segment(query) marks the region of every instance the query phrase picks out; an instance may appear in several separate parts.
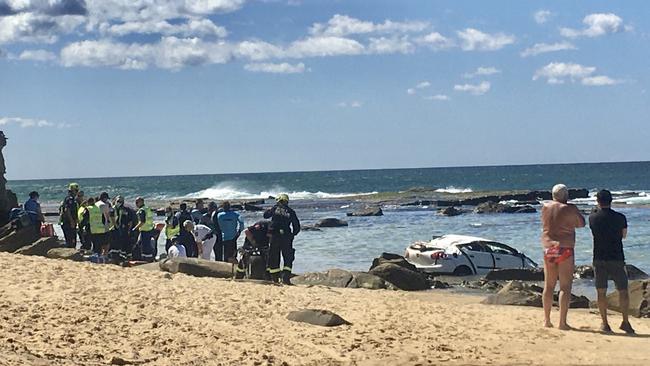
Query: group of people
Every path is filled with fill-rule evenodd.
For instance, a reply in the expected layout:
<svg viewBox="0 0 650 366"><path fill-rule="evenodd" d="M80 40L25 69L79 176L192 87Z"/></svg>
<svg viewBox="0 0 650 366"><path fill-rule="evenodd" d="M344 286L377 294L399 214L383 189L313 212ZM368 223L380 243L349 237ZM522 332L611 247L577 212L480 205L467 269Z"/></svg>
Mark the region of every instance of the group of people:
<svg viewBox="0 0 650 366"><path fill-rule="evenodd" d="M543 203L541 217L543 227L541 241L544 248L544 272L545 284L543 292L544 326L553 327L550 318L554 292L558 279L560 284L559 301L560 315L559 328L563 330L572 329L567 323L567 317L571 293L575 262L574 251L576 240L575 229L585 227L587 222L576 205L568 203L569 193L566 185L558 184L552 188L552 200ZM608 190L602 190L597 193L597 206L590 214L588 220L593 238L593 264L599 312L602 320L600 330L607 333L612 331L607 318L608 301L606 294L609 279L613 279L619 298L619 303L623 319L620 329L629 334L633 334L634 330L629 321L629 303L628 282L622 242L627 236L627 221L625 216L611 208L612 196Z"/></svg>
<svg viewBox="0 0 650 366"><path fill-rule="evenodd" d="M211 201L206 208L202 200L197 200L194 208L190 210L186 203L181 203L177 212L170 206L166 208L164 231L166 239L165 248L168 257L190 257L206 259L226 262L237 263L237 241L243 231L246 237L245 246L265 247L268 275L269 279L289 284L295 255L293 240L300 230L300 222L294 210L290 208L288 194L279 194L276 200L276 204L264 212L264 220L246 228L243 217L231 205L229 201L223 201L220 206ZM76 248L78 237L82 249L91 250L99 256L117 257L139 261L154 261L157 255L157 243L164 224L154 224L154 211L146 206L143 197L135 199L135 209L128 206L122 196L117 196L111 201L108 192L103 192L97 197L86 197L77 183L69 183L67 194L59 208L61 226L67 247ZM32 192L35 198L25 203L26 210L38 203L38 192ZM42 221L39 204L37 218Z"/></svg>

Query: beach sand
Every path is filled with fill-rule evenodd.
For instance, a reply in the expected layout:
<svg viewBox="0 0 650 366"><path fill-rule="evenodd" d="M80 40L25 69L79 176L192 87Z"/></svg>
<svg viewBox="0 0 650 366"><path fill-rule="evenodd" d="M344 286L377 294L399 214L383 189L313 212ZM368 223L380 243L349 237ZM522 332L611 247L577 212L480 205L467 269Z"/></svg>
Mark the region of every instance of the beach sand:
<svg viewBox="0 0 650 366"><path fill-rule="evenodd" d="M0 365L104 365L122 361L148 365L306 365L549 364L648 364L650 357L650 319L632 319L640 336L602 335L596 332L600 318L591 310L571 310L569 321L577 330L568 332L542 328L542 309L481 305L481 297L451 294L443 290L414 293L314 287L264 285L157 272L0 253ZM329 309L353 324L328 328L286 321L287 312L304 308ZM621 316L613 315L610 322L617 327Z"/></svg>

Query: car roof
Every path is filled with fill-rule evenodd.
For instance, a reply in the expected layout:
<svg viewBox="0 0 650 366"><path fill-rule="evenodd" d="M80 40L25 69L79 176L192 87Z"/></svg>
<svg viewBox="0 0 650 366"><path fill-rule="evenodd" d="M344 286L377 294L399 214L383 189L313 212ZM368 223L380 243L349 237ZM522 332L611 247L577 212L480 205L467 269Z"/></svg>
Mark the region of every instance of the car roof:
<svg viewBox="0 0 650 366"><path fill-rule="evenodd" d="M474 242L494 242L493 240L477 237L462 235L449 234L432 240L427 245L444 248L454 245L459 245L466 244Z"/></svg>

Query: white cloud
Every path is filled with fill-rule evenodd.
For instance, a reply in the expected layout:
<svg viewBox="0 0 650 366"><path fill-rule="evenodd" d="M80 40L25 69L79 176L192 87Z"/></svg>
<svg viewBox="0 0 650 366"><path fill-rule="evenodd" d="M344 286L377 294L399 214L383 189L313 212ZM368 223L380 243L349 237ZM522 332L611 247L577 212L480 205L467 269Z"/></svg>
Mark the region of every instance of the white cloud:
<svg viewBox="0 0 650 366"><path fill-rule="evenodd" d="M72 43L63 48L60 55L61 64L67 67L79 66L94 67L106 66L124 69L145 69L153 65L160 68L176 70L185 66L209 64L220 64L228 62L232 57L232 51L230 46L224 42L205 42L197 38L188 38L164 37L160 42L153 44L129 44L114 42L109 40L87 41Z"/></svg>
<svg viewBox="0 0 650 366"><path fill-rule="evenodd" d="M407 36L402 37L396 37L388 38L384 37L378 38L370 38L370 43L368 46L368 52L372 54L387 54L400 53L405 54L412 53L415 49L414 45L409 41Z"/></svg>
<svg viewBox="0 0 650 366"><path fill-rule="evenodd" d="M57 56L53 53L49 51L40 49L36 50L26 50L22 52L18 57L19 60L28 60L40 62L47 62L56 60Z"/></svg>
<svg viewBox="0 0 650 366"><path fill-rule="evenodd" d="M615 33L623 30L624 28L622 18L612 13L595 13L587 15L583 20L584 29L561 28L560 33L564 36L569 38L586 37L596 37L611 33Z"/></svg>
<svg viewBox="0 0 650 366"><path fill-rule="evenodd" d="M338 107L343 108L358 108L362 107L363 103L359 101L353 100L355 101L345 102L341 102L337 104Z"/></svg>
<svg viewBox="0 0 650 366"><path fill-rule="evenodd" d="M613 85L621 83L621 81L613 79L607 76L602 75L600 76L592 76L583 78L581 81L582 84L588 86L602 86Z"/></svg>
<svg viewBox="0 0 650 366"><path fill-rule="evenodd" d="M69 124L63 123L53 123L46 120L40 119L36 119L16 117L0 117L0 126L17 125L21 128L45 128L49 127L60 128L66 128L73 127Z"/></svg>
<svg viewBox="0 0 650 366"><path fill-rule="evenodd" d="M613 79L604 75L593 75L596 71L596 67L588 66L572 63L553 62L537 70L533 76L533 80L537 80L541 78L545 78L548 84L562 84L568 81L574 82L578 81L587 86L603 86L621 83L621 81Z"/></svg>
<svg viewBox="0 0 650 366"><path fill-rule="evenodd" d="M440 50L450 48L454 46L454 42L450 39L444 36L437 32L433 32L415 39L418 44L426 46L434 50Z"/></svg>
<svg viewBox="0 0 650 366"><path fill-rule="evenodd" d="M382 23L375 23L368 21L364 21L344 15L336 14L326 24L320 23L315 23L310 29L311 35L328 36L334 36L341 37L356 34L362 34L381 33L386 34L405 33L420 32L426 29L429 25L428 23L416 21L398 22L387 20Z"/></svg>
<svg viewBox="0 0 650 366"><path fill-rule="evenodd" d="M284 56L284 51L282 48L264 41L253 40L251 41L244 41L239 43L234 50L236 56L247 58L255 61L259 61L274 58L280 58Z"/></svg>
<svg viewBox="0 0 650 366"><path fill-rule="evenodd" d="M526 49L520 53L521 57L525 57L534 56L545 53L562 51L565 50L573 50L577 49L572 43L564 41L565 42L552 43L554 44L538 43L534 44L533 46Z"/></svg>
<svg viewBox="0 0 650 366"><path fill-rule="evenodd" d="M175 19L185 19L197 16L204 16L219 13L223 13L232 12L240 9L246 1L244 0L86 0L91 26L109 21L117 21L120 23L164 20Z"/></svg>
<svg viewBox="0 0 650 366"><path fill-rule="evenodd" d="M547 22L553 14L550 11L546 10L540 10L536 12L535 12L533 16L536 23L539 24L543 24Z"/></svg>
<svg viewBox="0 0 650 366"><path fill-rule="evenodd" d="M254 72L275 73L288 74L299 73L303 73L306 69L303 63L294 64L284 63L251 63L244 66L246 70Z"/></svg>
<svg viewBox="0 0 650 366"><path fill-rule="evenodd" d="M484 67L482 66L477 68L474 72L468 73L466 73L462 76L465 78L472 78L478 76L487 76L495 74L501 73L501 70L497 69L494 67Z"/></svg>
<svg viewBox="0 0 650 366"><path fill-rule="evenodd" d="M573 63L552 62L537 70L533 76L533 80L537 80L541 78L546 78L548 84L563 84L567 79L573 81L582 79L591 75L595 72L596 68Z"/></svg>
<svg viewBox="0 0 650 366"><path fill-rule="evenodd" d="M362 44L355 40L347 38L337 37L317 36L296 41L290 44L286 51L286 56L294 58L317 57L331 56L348 55L358 55L364 53L365 49Z"/></svg>
<svg viewBox="0 0 650 366"><path fill-rule="evenodd" d="M489 82L484 81L479 84L469 84L455 85L454 90L463 92L467 92L474 95L482 95L486 93L490 90L491 86Z"/></svg>
<svg viewBox="0 0 650 366"><path fill-rule="evenodd" d="M431 86L431 83L427 81L425 81L418 83L416 86L417 89L422 89L427 88Z"/></svg>
<svg viewBox="0 0 650 366"><path fill-rule="evenodd" d="M155 34L170 35L193 36L206 36L227 37L227 32L225 28L214 24L210 19L190 19L186 22L178 24L172 24L166 20L144 21L129 22L118 24L102 23L100 26L100 33L113 36L124 36L130 34Z"/></svg>
<svg viewBox="0 0 650 366"><path fill-rule="evenodd" d="M57 41L61 35L68 34L72 32L85 21L83 16L59 16L55 17L48 15L25 12L12 15L4 16L0 16L0 44L7 43L23 43L27 42L32 43L53 43Z"/></svg>
<svg viewBox="0 0 650 366"><path fill-rule="evenodd" d="M515 36L502 33L488 34L472 28L468 28L462 31L458 31L457 34L461 41L461 48L466 51L471 51L475 50L482 51L492 51L501 49L506 46L515 42Z"/></svg>
<svg viewBox="0 0 650 366"><path fill-rule="evenodd" d="M446 95L442 94L436 94L438 95L425 96L422 98L426 100L445 101L449 101L450 99L450 97Z"/></svg>
<svg viewBox="0 0 650 366"><path fill-rule="evenodd" d="M415 88L410 88L406 90L407 94L411 95L415 95L417 92Z"/></svg>

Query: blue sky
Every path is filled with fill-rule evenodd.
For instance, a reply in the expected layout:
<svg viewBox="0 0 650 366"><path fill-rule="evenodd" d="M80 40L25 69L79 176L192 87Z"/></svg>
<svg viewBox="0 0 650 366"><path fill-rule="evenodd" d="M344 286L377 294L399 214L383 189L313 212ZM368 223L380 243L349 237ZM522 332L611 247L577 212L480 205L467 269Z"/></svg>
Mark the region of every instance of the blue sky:
<svg viewBox="0 0 650 366"><path fill-rule="evenodd" d="M609 2L437 1L155 0L0 0L0 127L11 140L4 150L9 179L311 170L576 162L649 160L650 70L650 32L646 15L650 13L650 3L643 1Z"/></svg>

